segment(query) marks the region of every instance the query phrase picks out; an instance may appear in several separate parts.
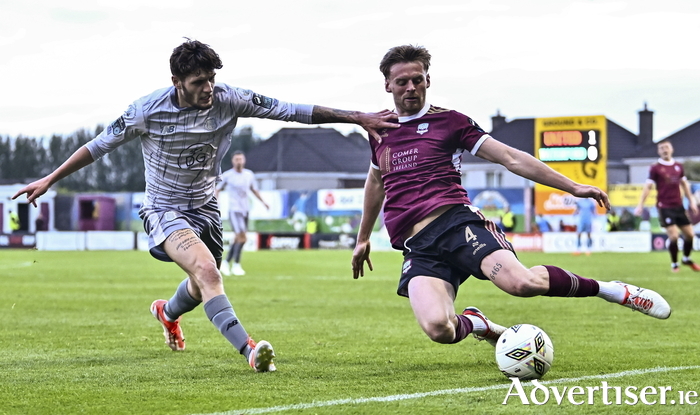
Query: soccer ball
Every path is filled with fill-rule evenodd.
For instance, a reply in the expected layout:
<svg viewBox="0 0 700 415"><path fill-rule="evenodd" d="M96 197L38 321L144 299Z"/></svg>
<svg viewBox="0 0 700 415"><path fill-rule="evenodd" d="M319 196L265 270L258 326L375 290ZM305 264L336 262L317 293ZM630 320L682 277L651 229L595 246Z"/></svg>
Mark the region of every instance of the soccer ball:
<svg viewBox="0 0 700 415"><path fill-rule="evenodd" d="M516 377L522 380L538 379L548 372L553 361L554 349L549 336L539 327L528 324L518 324L509 328L499 337L495 351L496 360L499 368L506 377Z"/></svg>

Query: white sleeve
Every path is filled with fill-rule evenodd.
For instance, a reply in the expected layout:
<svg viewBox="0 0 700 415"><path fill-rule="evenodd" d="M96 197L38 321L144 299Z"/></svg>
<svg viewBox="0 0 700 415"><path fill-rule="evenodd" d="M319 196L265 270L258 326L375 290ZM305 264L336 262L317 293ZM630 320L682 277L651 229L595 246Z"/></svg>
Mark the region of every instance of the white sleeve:
<svg viewBox="0 0 700 415"><path fill-rule="evenodd" d="M86 143L86 147L95 161L109 153L118 147L128 142L141 135L143 131L139 126L143 119L143 115L141 109L135 102L118 118L113 122L96 137L92 140Z"/></svg>
<svg viewBox="0 0 700 415"><path fill-rule="evenodd" d="M313 105L298 104L281 101L261 95L249 90L227 86L227 93L231 101L235 107L236 112L239 117L246 117L265 118L286 121L294 121L306 124L312 124L312 117Z"/></svg>

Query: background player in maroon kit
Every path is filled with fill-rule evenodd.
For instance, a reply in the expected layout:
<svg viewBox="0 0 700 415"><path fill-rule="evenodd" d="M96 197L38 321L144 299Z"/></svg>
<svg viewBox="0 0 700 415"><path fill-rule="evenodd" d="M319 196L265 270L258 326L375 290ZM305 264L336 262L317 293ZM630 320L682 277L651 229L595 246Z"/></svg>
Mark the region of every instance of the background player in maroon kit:
<svg viewBox="0 0 700 415"><path fill-rule="evenodd" d="M379 66L385 78L385 90L392 94L401 126L397 129L380 131L381 141L371 140L372 160L365 186L363 215L352 260L353 278L364 276L364 262L372 269L369 238L380 211L384 206L384 220L393 248L403 251L404 260L397 294L408 297L419 326L434 342L457 343L471 333L493 345L505 328L487 319L479 309L470 306L460 314L455 314L454 303L459 286L471 275L482 280L491 280L499 289L516 296L590 297L596 296L657 318L668 318L672 310L659 293L620 282L601 282L581 277L557 267L548 265L529 268L520 263L502 231L471 204L466 191L461 185L461 153L466 150L479 157L505 166L508 170L528 179L565 191L577 197L593 198L601 206L610 207L608 196L598 187L579 184L556 172L532 156L501 143L482 130L472 119L458 112L430 105L425 99L431 80L428 72L431 56L425 48L408 45L391 48Z"/></svg>
<svg viewBox="0 0 700 415"><path fill-rule="evenodd" d="M643 189L639 204L635 210L635 215L641 215L644 202L655 184L657 191L657 203L659 223L665 229L668 236L669 243L668 247L671 258L671 268L673 272L679 272L678 259L678 247L677 242L681 232L683 236L683 254L682 263L689 266L695 271L700 271L700 266L694 263L690 258L693 243L694 233L690 220L686 214L681 193L681 188L689 202L689 207L695 216L698 210L697 203L693 196L682 165L673 159L673 146L669 140L657 142L657 151L660 157L658 161L651 166L649 172L649 177Z"/></svg>

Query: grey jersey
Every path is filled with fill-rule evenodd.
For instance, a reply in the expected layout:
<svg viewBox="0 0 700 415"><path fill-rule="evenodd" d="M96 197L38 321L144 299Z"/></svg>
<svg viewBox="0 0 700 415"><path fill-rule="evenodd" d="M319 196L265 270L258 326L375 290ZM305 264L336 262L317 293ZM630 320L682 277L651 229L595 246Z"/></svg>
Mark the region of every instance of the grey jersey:
<svg viewBox="0 0 700 415"><path fill-rule="evenodd" d="M222 181L219 185L220 190L228 192L229 212L236 212L243 213L247 215L249 210L249 194L251 189L258 190L258 188L254 173L248 169L243 169L240 173L233 168L224 172L221 176Z"/></svg>
<svg viewBox="0 0 700 415"><path fill-rule="evenodd" d="M219 83L215 85L213 106L205 110L177 107L177 90L173 87L161 89L137 100L122 115L95 138L85 145L95 160L112 151L119 146L138 137L141 141L145 170L146 186L143 207L162 207L183 210L195 209L204 205L213 197L217 180L221 172L220 163L230 145L232 133L239 117L251 117L300 122L310 124L313 106L288 103L260 95L251 91Z"/></svg>

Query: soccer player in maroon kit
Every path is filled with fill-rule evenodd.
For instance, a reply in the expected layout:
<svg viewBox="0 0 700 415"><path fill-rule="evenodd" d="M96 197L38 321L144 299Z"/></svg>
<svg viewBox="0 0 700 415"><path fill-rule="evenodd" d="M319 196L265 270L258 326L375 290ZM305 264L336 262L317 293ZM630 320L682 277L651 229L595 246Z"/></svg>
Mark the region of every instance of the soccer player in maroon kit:
<svg viewBox="0 0 700 415"><path fill-rule="evenodd" d="M679 271L678 260L678 239L681 232L683 236L683 254L682 263L695 271L700 271L700 266L696 264L690 259L693 243L694 233L690 220L686 214L681 193L681 188L689 202L689 207L695 215L698 210L697 203L693 196L682 165L673 159L673 146L669 140L657 142L657 151L660 157L658 161L650 167L649 176L643 189L639 204L635 210L635 215L641 215L644 203L654 185L656 185L657 193L657 203L659 223L666 231L669 242L668 248L671 258L671 269L674 273Z"/></svg>
<svg viewBox="0 0 700 415"><path fill-rule="evenodd" d="M353 278L364 276L364 264L373 269L370 257L370 235L383 205L385 224L394 248L403 251L404 259L397 294L408 297L418 323L429 338L438 343L457 343L470 334L493 345L505 328L491 321L476 307L468 307L460 314L455 313L454 303L459 286L471 275L481 280L489 280L503 291L515 296L589 297L596 296L660 319L669 318L671 311L669 304L657 292L621 282L603 282L584 278L552 265L541 265L529 268L520 263L502 231L473 205L461 183L461 155L464 150L489 161L501 164L514 173L531 180L565 191L577 197L593 198L600 205L610 209L608 195L597 187L579 184L556 172L532 156L499 142L484 131L469 117L458 112L430 105L425 98L431 81L428 71L431 57L426 48L408 45L391 48L379 64L385 79L385 90L392 94L400 125L398 129L380 131L381 142L371 139L372 160L365 184L363 214L352 261Z"/></svg>

